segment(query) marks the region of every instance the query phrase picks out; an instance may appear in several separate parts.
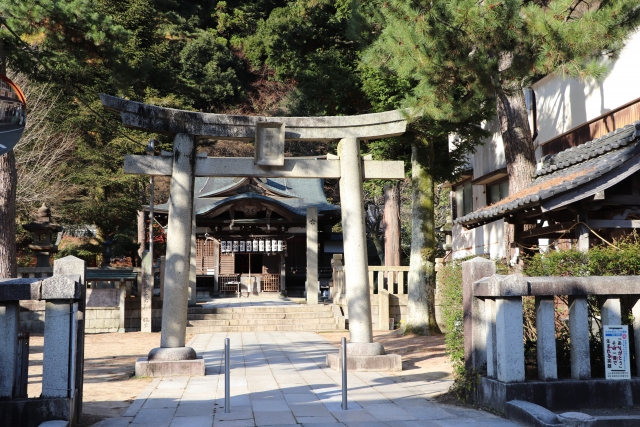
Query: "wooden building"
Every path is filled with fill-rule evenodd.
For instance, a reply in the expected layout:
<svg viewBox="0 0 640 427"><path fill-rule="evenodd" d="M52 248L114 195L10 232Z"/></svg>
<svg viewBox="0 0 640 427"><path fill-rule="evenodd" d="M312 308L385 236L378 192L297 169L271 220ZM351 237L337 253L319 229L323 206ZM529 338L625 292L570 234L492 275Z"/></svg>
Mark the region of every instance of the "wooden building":
<svg viewBox="0 0 640 427"><path fill-rule="evenodd" d="M319 247L317 251L320 276L331 271L330 261L332 253L341 252L341 242L332 241L325 249L325 242L332 238L331 229L340 219L340 208L327 202L321 179L267 178L195 178L196 241L195 246L197 292L199 296L213 296L236 293L239 289L244 292L259 293L282 293L292 296L303 296L305 291L307 256L306 222L307 208L314 207L318 209L318 235ZM162 222L167 216L168 204L155 205L156 217Z"/></svg>

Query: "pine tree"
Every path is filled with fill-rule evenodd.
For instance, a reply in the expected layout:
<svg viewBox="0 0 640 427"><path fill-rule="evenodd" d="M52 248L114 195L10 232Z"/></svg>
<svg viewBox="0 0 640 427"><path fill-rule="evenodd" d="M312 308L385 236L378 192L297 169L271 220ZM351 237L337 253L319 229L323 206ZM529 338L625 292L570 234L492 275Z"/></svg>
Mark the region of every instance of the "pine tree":
<svg viewBox="0 0 640 427"><path fill-rule="evenodd" d="M490 0L479 2L470 0L433 1L417 0L385 0L380 6L383 25L379 37L366 56L367 62L415 82L407 102L428 117L456 121L466 120L480 108L493 104L504 144L510 193L514 194L527 187L532 180L535 169L535 156L527 115L523 91L536 76L559 72L570 76L599 78L606 71L602 56L615 56L640 22L640 11L637 0L586 1L578 0L555 0L538 2L517 0ZM506 226L507 249L513 239L513 228Z"/></svg>

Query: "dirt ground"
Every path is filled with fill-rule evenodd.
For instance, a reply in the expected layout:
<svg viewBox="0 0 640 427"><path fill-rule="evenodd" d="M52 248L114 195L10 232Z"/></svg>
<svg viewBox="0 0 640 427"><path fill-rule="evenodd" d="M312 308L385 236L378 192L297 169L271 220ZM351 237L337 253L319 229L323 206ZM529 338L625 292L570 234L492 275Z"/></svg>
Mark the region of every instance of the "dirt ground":
<svg viewBox="0 0 640 427"><path fill-rule="evenodd" d="M120 416L131 403L151 382L151 378L137 378L133 376L135 361L140 357L145 357L151 349L158 346L160 342L160 333L115 333L95 334L85 335L85 367L83 412L80 427L88 427L105 418ZM424 379L451 379L451 369L445 351L443 335L430 337L417 336L413 335L401 336L394 332L374 332L374 340L383 344L387 352L403 355L403 372L392 373L404 380L409 381L417 375ZM28 396L37 397L41 392L43 345L43 336L32 335L30 339L30 354ZM342 336L348 337L348 332L321 333L338 348ZM192 336L186 336L188 341Z"/></svg>
<svg viewBox="0 0 640 427"><path fill-rule="evenodd" d="M81 420L81 426L89 426L105 418L120 416L130 404L151 381L151 378L134 378L134 363L140 357L145 357L152 348L159 346L160 340L160 333L145 333L135 332L123 334L119 333L89 334L85 335L85 367L83 409L83 416ZM30 340L30 351L28 397L38 397L41 393L43 347L44 337L31 335Z"/></svg>

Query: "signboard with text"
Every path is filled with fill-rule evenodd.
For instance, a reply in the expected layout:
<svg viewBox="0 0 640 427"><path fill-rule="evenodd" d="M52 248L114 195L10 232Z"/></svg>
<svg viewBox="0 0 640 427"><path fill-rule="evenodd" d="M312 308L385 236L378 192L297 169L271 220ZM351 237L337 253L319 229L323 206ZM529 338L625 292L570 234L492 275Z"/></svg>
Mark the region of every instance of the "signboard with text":
<svg viewBox="0 0 640 427"><path fill-rule="evenodd" d="M603 346L604 352L605 374L605 379L631 379L629 353L629 337L627 325L603 325Z"/></svg>

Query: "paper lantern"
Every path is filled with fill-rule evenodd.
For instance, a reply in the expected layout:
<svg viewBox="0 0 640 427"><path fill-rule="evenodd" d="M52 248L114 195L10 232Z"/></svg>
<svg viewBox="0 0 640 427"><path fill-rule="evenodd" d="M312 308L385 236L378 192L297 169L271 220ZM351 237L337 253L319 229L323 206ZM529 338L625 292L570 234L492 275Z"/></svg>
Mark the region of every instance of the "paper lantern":
<svg viewBox="0 0 640 427"><path fill-rule="evenodd" d="M272 240L271 243L271 249L272 247L271 251L273 252L276 252L277 250L277 240Z"/></svg>
<svg viewBox="0 0 640 427"><path fill-rule="evenodd" d="M266 240L265 245L265 251L267 252L271 252L271 240Z"/></svg>
<svg viewBox="0 0 640 427"><path fill-rule="evenodd" d="M282 240L278 240L277 243L277 250L278 252L282 252L283 250L283 242Z"/></svg>
<svg viewBox="0 0 640 427"><path fill-rule="evenodd" d="M259 250L260 252L264 252L265 248L265 244L264 240L260 240L259 243Z"/></svg>
<svg viewBox="0 0 640 427"><path fill-rule="evenodd" d="M244 252L245 250L245 241L240 241L239 244L239 252Z"/></svg>
<svg viewBox="0 0 640 427"><path fill-rule="evenodd" d="M259 244L258 240L253 240L253 250L254 252L258 252L259 248Z"/></svg>
<svg viewBox="0 0 640 427"><path fill-rule="evenodd" d="M233 241L233 252L238 252L238 241Z"/></svg>
<svg viewBox="0 0 640 427"><path fill-rule="evenodd" d="M246 250L247 252L251 252L252 250L252 242L250 241L246 241Z"/></svg>

